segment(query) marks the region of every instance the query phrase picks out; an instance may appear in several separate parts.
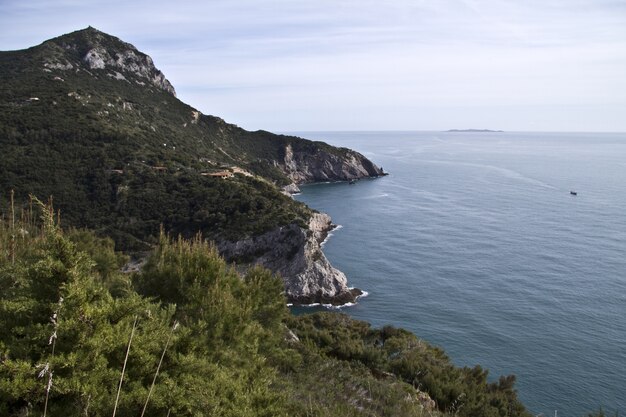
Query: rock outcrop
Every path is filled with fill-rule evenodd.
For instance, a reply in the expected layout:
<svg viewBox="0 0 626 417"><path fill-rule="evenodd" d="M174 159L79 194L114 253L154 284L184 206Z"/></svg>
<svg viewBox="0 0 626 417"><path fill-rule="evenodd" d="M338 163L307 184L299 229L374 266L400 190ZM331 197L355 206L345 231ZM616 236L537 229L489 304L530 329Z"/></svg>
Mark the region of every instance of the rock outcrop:
<svg viewBox="0 0 626 417"><path fill-rule="evenodd" d="M82 60L88 65L90 69L114 69L134 74L137 78L142 78L161 89L166 91L175 96L175 89L160 70L156 69L152 60L149 56L139 53L132 45L128 44L128 49L122 52L115 52L113 57L104 47L98 45L91 49L83 56ZM124 76L116 71L112 76L119 80L127 80Z"/></svg>
<svg viewBox="0 0 626 417"><path fill-rule="evenodd" d="M59 53L53 55L60 61L54 60L45 63L44 67L49 70L72 70L82 65L90 71L105 71L108 76L121 81L128 81L128 78L134 78L138 84L148 83L175 96L177 95L174 88L161 71L156 68L151 57L139 51L132 45L110 35L105 34L94 28L90 27L65 36L48 41L49 45L58 48ZM72 62L67 62L67 57L73 57Z"/></svg>
<svg viewBox="0 0 626 417"><path fill-rule="evenodd" d="M354 301L361 294L361 290L348 288L346 276L331 265L321 250L320 245L333 227L329 215L315 212L310 219L307 230L294 224L288 225L258 236L235 242L222 242L218 244L219 251L226 259L240 265L259 264L279 274L284 279L286 294L289 302L296 304L304 304L319 303L339 305Z"/></svg>
<svg viewBox="0 0 626 417"><path fill-rule="evenodd" d="M374 164L358 152L344 148L340 148L340 153L327 151L322 148L317 148L312 153L310 149L297 150L291 144L287 144L284 151L284 160L276 164L296 184L329 181L341 181L385 175L382 169Z"/></svg>
<svg viewBox="0 0 626 417"><path fill-rule="evenodd" d="M296 183L292 183L283 187L282 188L283 192L288 195L291 195L296 194L302 192Z"/></svg>
<svg viewBox="0 0 626 417"><path fill-rule="evenodd" d="M257 262L281 274L285 282L286 294L291 302L299 304L321 303L342 304L355 301L362 291L348 288L346 276L330 264L321 249L321 243L333 227L327 214L316 213L309 221L309 231L302 231L307 238L297 239L286 239L280 236L273 235L274 246L273 253L266 243L256 247L279 256L270 261L266 255L257 258ZM298 184L329 181L346 181L364 178L371 178L387 175L384 171L358 152L344 148L327 152L323 147L296 149L290 144L286 144L284 151L284 160L275 163L293 182L282 189L286 194L294 194L300 192ZM255 247L254 239L246 240L250 248ZM295 255L286 258L282 254Z"/></svg>
<svg viewBox="0 0 626 417"><path fill-rule="evenodd" d="M316 212L309 221L309 230L304 230L293 224L260 236L224 246L223 254L228 258L250 261L249 256L256 258L250 263L258 263L280 274L284 280L288 299L295 304L327 303L332 304L343 304L355 301L362 291L348 288L346 276L331 265L321 250L321 244L333 227L329 215ZM279 168L291 179L292 183L282 188L284 193L293 194L300 192L298 184L329 181L346 181L364 178L373 178L386 175L383 170L359 153L345 148L327 150L323 147L296 149L289 142L284 149L284 157L282 161L275 161L275 165Z"/></svg>

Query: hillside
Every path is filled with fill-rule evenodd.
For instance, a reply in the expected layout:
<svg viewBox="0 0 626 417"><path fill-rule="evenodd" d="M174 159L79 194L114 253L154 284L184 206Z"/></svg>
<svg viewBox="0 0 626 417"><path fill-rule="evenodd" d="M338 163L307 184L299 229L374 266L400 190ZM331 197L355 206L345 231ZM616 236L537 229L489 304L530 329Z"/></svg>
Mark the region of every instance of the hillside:
<svg viewBox="0 0 626 417"><path fill-rule="evenodd" d="M174 88L148 56L127 43L91 27L52 39L30 49L0 53L0 204L6 207L10 190L15 190L17 201L26 201L31 193L42 199L53 197L65 223L78 227L86 227L113 238L119 248L134 252L147 250L156 242L161 225L169 232L190 237L200 232L223 248L232 249L237 242L246 241L245 250L230 251L229 261L252 264L269 250L256 247L256 238L267 241L288 229L305 237L292 240L294 245L284 250L292 255L300 255L302 267L289 277L299 282L292 298L296 300L302 288L312 280L320 281L307 290L306 299L326 300L346 291L345 278L335 273L324 257L313 256L315 240L306 234L312 219L312 210L281 193L281 187L307 182L372 177L382 174L381 169L356 152L294 137L278 135L263 131L250 132L212 116L205 115L176 98ZM274 265L274 270L287 271L284 265ZM307 241L312 249L302 253ZM318 268L312 264L318 260L324 264ZM331 274L335 284L325 283Z"/></svg>
<svg viewBox="0 0 626 417"><path fill-rule="evenodd" d="M327 313L294 317L288 313L280 280L263 268L253 268L240 276L223 261L211 245L198 238L190 241L161 236L143 271L133 274L121 274L118 267L125 258L113 251L111 240L98 238L86 230L62 231L54 221L54 209L35 204L34 210L1 212L0 222L0 416L133 416L144 415L251 417L257 416L452 417L497 416L528 417L514 390L515 377L509 376L490 383L487 371L480 368L456 368L441 350L403 330L390 327L377 329L341 314Z"/></svg>
<svg viewBox="0 0 626 417"><path fill-rule="evenodd" d="M198 111L176 99L174 89L148 56L118 39L89 28L42 43L25 51L0 52L0 415L135 416L420 416L528 416L516 395L512 375L491 382L485 369L455 367L444 352L406 331L389 327L378 329L340 314L326 313L296 317L290 314L286 302L346 302L357 294L348 289L345 276L330 265L319 247L331 226L329 216L315 212L281 192L281 187L311 181L374 177L383 172L358 153L321 143L263 132L249 132ZM142 251L146 261L141 269L126 274L120 270L130 257L114 250L115 245L129 251ZM280 278L262 267L239 268L258 263L281 273ZM41 204L36 197L54 199L55 206Z"/></svg>

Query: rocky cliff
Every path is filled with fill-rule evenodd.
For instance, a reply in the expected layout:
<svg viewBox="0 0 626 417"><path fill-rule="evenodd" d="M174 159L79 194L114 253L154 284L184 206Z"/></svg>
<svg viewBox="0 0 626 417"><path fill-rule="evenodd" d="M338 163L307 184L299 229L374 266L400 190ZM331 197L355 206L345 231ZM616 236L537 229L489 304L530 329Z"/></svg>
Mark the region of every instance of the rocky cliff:
<svg viewBox="0 0 626 417"><path fill-rule="evenodd" d="M347 277L330 264L319 246L333 227L329 215L316 212L309 220L309 230L301 229L294 225L290 226L289 231L279 230L269 233L258 239L248 239L240 245L242 257L253 255L257 251L263 254L255 259L254 263L259 263L281 274L285 282L287 296L290 301L297 304L307 304L316 303L343 304L354 301L363 291L347 287ZM328 151L321 147L312 152L308 149L295 149L290 143L285 146L283 160L274 163L293 182L282 188L286 194L293 194L300 192L298 184L328 181L345 181L364 178L373 178L386 175L381 168L377 166L358 152L343 148L338 153L336 148ZM227 256L234 254L232 245L228 245Z"/></svg>
<svg viewBox="0 0 626 417"><path fill-rule="evenodd" d="M355 301L362 291L348 287L346 276L331 265L321 250L321 244L333 227L329 215L321 213L315 213L311 216L307 230L294 224L281 227L262 235L234 242L221 242L218 246L221 254L228 260L242 266L259 264L281 275L285 283L286 294L289 301L295 304L303 304L320 303L337 305Z"/></svg>
<svg viewBox="0 0 626 417"><path fill-rule="evenodd" d="M160 70L156 68L151 57L139 51L132 45L112 36L103 33L90 27L84 30L50 40L43 44L50 49L44 66L47 71L58 70L78 72L82 69L90 72L95 76L102 74L119 81L133 82L139 85L150 84L175 96L175 89Z"/></svg>
<svg viewBox="0 0 626 417"><path fill-rule="evenodd" d="M302 228L295 224L284 226L261 235L234 242L223 242L218 245L221 253L226 259L244 265L259 264L281 275L285 283L286 294L289 301L295 304L308 304L317 303L339 305L355 301L362 291L348 287L346 276L330 264L321 249L321 244L333 227L330 216L323 213L313 213L308 222L308 229ZM299 192L298 184L328 181L345 181L364 178L373 178L386 175L383 170L359 153L346 148L318 147L313 150L309 147L302 149L296 144L288 143L284 146L284 158L273 162L293 183L282 188L285 193L292 194Z"/></svg>
<svg viewBox="0 0 626 417"><path fill-rule="evenodd" d="M275 165L282 170L295 185L305 183L329 181L345 181L356 179L381 176L385 174L381 168L377 166L358 152L341 147L339 154L334 147L333 153L323 148L317 148L312 153L310 149L299 149L288 143L284 150L284 157L282 161L277 161ZM287 191L295 191L292 185Z"/></svg>

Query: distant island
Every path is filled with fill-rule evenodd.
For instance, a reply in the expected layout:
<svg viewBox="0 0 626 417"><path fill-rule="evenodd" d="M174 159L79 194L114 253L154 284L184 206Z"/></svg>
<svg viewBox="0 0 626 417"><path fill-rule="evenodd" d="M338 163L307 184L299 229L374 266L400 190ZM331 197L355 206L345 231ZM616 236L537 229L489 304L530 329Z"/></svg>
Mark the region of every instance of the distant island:
<svg viewBox="0 0 626 417"><path fill-rule="evenodd" d="M486 133L484 132L492 133L502 132L504 131L500 130L480 129L449 129L451 130L447 130L447 132L473 132Z"/></svg>

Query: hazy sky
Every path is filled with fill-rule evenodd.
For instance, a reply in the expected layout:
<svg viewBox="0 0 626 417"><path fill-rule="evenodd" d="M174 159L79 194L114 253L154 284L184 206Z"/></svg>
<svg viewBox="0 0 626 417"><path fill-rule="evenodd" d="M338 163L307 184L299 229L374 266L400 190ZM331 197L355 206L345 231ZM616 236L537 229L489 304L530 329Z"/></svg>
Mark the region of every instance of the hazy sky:
<svg viewBox="0 0 626 417"><path fill-rule="evenodd" d="M219 0L197 1L175 0L0 0L0 50L23 49L58 35L91 26L125 40L151 56L177 90L179 98L207 114L217 115L245 128L278 131L303 130L439 130L453 128L485 128L511 130L604 131L626 131L626 0L398 0L394 1L346 0Z"/></svg>

